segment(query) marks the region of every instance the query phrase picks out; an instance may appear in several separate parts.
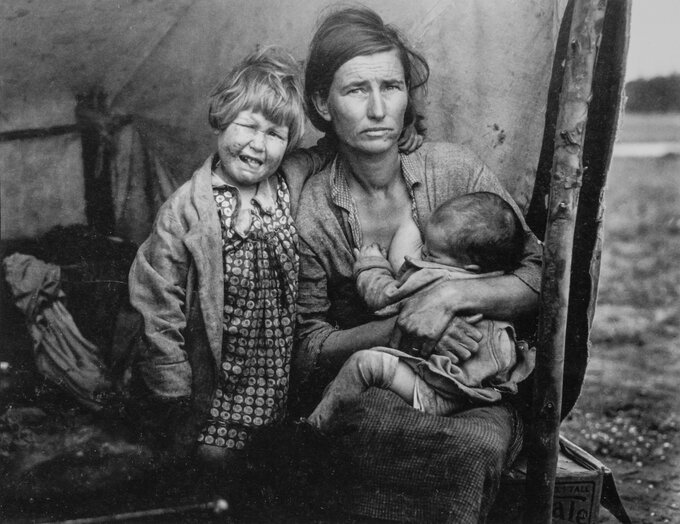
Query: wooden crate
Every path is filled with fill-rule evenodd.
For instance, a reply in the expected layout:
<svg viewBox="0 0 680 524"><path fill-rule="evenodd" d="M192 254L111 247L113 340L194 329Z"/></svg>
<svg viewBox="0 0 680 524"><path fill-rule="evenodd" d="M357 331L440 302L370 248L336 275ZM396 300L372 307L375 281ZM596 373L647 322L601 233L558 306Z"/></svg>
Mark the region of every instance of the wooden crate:
<svg viewBox="0 0 680 524"><path fill-rule="evenodd" d="M553 505L553 524L592 524L598 521L600 502L602 490L604 470L601 463L573 444L561 438L560 454L557 467ZM532 503L527 500L525 491L526 469L526 457L522 456L515 464L510 472L503 477L500 490L489 519L489 523L502 524L521 523L525 509Z"/></svg>

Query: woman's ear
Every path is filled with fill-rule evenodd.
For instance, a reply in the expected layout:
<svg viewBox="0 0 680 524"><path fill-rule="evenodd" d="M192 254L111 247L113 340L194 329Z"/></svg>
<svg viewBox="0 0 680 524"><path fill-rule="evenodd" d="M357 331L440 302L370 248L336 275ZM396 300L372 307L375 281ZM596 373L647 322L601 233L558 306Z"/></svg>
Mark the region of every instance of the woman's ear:
<svg viewBox="0 0 680 524"><path fill-rule="evenodd" d="M312 100L315 108L318 114L325 120L329 122L331 121L330 111L329 110L327 97L322 96L321 94L317 92L313 96Z"/></svg>

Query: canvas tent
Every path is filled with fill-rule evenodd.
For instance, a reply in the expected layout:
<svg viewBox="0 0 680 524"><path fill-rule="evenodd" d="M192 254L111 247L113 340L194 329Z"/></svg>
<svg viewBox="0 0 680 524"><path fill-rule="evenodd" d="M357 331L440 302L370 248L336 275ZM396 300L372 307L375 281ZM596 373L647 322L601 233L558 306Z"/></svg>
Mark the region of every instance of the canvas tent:
<svg viewBox="0 0 680 524"><path fill-rule="evenodd" d="M39 235L58 225L88 223L103 232L139 243L145 238L158 205L213 151L214 139L207 123L207 92L238 58L260 45L281 44L302 60L318 17L336 3L331 1L269 0L53 0L46 2L15 0L0 4L0 71L0 189L1 237L3 241ZM423 0L367 0L363 2L399 28L428 59L432 73L425 108L428 139L466 143L490 166L529 217L539 236L543 234L561 75L557 74L564 63L570 2L566 0ZM627 33L627 1L609 0L612 14L603 44L610 59L595 77L597 120L590 149L592 184L578 227L569 327L563 417L577 399L587 359L588 334L596 292L601 221L600 201L616 122ZM312 144L319 136L310 126L305 143Z"/></svg>
<svg viewBox="0 0 680 524"><path fill-rule="evenodd" d="M110 116L131 117L134 132L166 171L172 187L189 177L193 169L212 151L214 139L206 122L206 99L211 86L243 55L259 45L282 44L302 60L318 16L334 2L219 0L122 1L60 0L39 3L17 0L0 5L1 34L2 102L0 170L2 174L2 235L4 239L40 234L56 224L86 222L85 179L93 174L84 174L76 107L78 98L101 92L106 102L92 104ZM427 103L429 137L434 140L451 140L469 144L500 176L522 207L528 207L542 138L544 116L554 48L566 1L494 2L429 0L424 2L376 1L365 2L402 30L431 63L432 75ZM146 231L131 231L128 222L149 221L149 217L120 216L133 212L118 201L115 231L139 240ZM126 171L122 157L132 147L128 130L115 137L118 170ZM58 134L16 134L21 131L55 129ZM129 184L137 184L140 173L133 173ZM114 197L122 198L121 188L114 185ZM312 130L307 143L317 138ZM163 197L172 188L162 188Z"/></svg>

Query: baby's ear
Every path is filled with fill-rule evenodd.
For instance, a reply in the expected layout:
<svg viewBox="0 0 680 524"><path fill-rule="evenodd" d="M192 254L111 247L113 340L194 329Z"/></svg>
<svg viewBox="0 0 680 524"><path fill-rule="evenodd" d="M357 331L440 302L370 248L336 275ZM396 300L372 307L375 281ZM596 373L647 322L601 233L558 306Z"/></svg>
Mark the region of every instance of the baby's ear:
<svg viewBox="0 0 680 524"><path fill-rule="evenodd" d="M477 273L481 273L481 267L478 265L474 264L471 264L463 266L463 270L464 269L470 272Z"/></svg>

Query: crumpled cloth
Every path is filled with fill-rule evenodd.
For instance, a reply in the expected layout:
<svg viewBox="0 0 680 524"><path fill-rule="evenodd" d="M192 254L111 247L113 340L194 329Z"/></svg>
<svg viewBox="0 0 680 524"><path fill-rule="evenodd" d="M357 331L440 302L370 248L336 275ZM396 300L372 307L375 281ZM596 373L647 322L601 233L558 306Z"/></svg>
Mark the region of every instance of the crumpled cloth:
<svg viewBox="0 0 680 524"><path fill-rule="evenodd" d="M38 371L52 382L74 395L76 399L90 409L98 410L103 407L108 393L112 391L112 383L107 373L107 368L98 348L82 335L62 301L66 297L60 286L61 270L59 266L46 263L30 255L16 253L2 260L5 278L11 290L15 304L26 316L28 330L33 341L33 352Z"/></svg>

